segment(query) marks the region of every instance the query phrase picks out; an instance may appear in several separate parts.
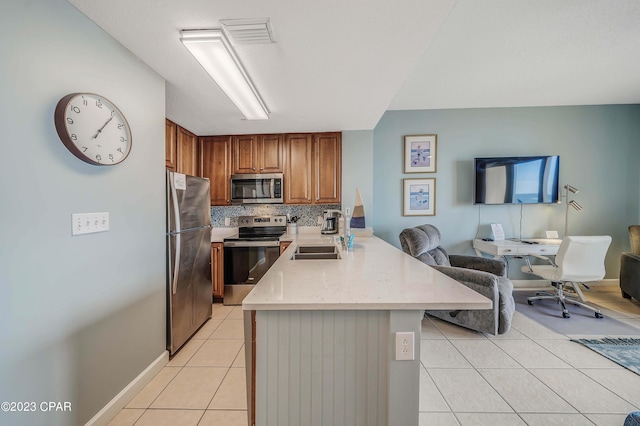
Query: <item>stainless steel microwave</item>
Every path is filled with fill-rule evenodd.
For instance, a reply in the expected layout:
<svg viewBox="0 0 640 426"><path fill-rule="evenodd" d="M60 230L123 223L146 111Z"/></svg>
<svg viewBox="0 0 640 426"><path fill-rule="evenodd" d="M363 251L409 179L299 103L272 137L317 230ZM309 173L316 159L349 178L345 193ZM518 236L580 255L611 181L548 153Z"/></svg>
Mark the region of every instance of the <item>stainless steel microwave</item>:
<svg viewBox="0 0 640 426"><path fill-rule="evenodd" d="M279 173L273 174L240 174L232 175L231 180L231 200L232 204L259 204L257 203L270 204L283 203L283 174Z"/></svg>

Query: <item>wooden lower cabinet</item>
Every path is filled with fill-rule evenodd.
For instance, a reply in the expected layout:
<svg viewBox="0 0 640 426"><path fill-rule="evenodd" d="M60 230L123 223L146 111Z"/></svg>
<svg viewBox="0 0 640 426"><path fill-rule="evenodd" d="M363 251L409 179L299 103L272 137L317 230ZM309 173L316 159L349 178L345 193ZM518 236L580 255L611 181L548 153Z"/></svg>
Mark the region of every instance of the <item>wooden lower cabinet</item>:
<svg viewBox="0 0 640 426"><path fill-rule="evenodd" d="M211 263L212 285L212 293L215 298L224 298L224 272L223 243L217 243L212 243L211 250Z"/></svg>
<svg viewBox="0 0 640 426"><path fill-rule="evenodd" d="M289 246L292 242L290 241L284 241L280 242L280 255L284 254L283 253Z"/></svg>

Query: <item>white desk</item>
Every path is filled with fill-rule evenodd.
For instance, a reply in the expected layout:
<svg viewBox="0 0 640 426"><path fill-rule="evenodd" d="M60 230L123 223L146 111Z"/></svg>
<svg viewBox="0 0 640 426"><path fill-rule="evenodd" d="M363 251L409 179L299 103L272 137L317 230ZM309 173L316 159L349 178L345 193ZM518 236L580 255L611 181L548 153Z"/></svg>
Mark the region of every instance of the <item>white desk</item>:
<svg viewBox="0 0 640 426"><path fill-rule="evenodd" d="M555 255L558 251L562 239L539 239L531 238L520 241L509 240L489 241L478 239L473 239L473 246L478 256L482 256L482 252L498 258L502 256L552 255ZM533 243L526 243L521 241L528 241Z"/></svg>

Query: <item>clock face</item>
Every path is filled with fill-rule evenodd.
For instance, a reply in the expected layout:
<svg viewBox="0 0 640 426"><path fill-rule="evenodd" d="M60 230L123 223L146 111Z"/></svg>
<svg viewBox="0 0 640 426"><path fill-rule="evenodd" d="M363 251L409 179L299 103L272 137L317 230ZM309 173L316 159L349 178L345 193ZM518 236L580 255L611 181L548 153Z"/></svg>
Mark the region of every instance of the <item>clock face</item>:
<svg viewBox="0 0 640 426"><path fill-rule="evenodd" d="M99 95L90 93L75 93L63 97L57 105L54 118L57 132L63 143L76 157L90 164L106 166L120 163L127 157L131 149L131 134L129 126L124 116L118 108L107 99Z"/></svg>

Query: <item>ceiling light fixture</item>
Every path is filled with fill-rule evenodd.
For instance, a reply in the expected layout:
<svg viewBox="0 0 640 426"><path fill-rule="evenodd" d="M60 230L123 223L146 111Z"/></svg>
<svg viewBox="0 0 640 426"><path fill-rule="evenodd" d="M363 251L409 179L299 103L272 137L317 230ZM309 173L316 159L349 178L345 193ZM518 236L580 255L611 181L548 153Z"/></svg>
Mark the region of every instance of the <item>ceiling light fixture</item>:
<svg viewBox="0 0 640 426"><path fill-rule="evenodd" d="M269 118L269 112L250 78L222 30L213 29L213 30L182 30L180 40L191 53L248 120L264 120Z"/></svg>

